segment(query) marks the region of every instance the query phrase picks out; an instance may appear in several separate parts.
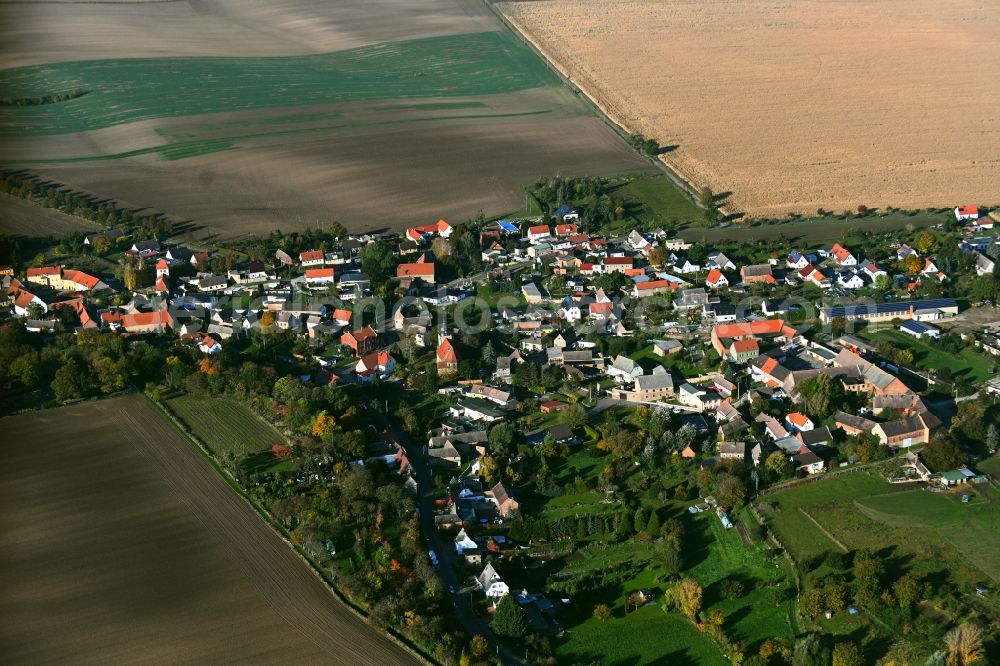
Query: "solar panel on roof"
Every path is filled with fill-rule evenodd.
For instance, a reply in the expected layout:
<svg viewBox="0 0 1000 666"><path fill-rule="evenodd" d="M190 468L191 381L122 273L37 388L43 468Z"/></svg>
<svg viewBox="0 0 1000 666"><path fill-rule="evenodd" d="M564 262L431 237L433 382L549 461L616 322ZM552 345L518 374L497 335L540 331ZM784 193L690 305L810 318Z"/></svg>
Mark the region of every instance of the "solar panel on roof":
<svg viewBox="0 0 1000 666"><path fill-rule="evenodd" d="M885 303L861 304L833 307L824 309L828 317L836 317L851 314L884 314L896 312L908 312L911 307L915 310L921 310L951 308L958 307L955 299L930 299L932 300L900 301Z"/></svg>

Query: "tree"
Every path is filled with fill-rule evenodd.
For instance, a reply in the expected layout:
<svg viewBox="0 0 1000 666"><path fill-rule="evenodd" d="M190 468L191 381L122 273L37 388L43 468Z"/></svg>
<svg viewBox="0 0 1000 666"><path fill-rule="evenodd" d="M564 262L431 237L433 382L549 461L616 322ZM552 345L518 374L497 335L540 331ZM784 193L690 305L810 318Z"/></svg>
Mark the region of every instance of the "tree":
<svg viewBox="0 0 1000 666"><path fill-rule="evenodd" d="M824 601L822 591L817 587L812 587L800 596L800 610L808 616L813 616L818 615L823 611Z"/></svg>
<svg viewBox="0 0 1000 666"><path fill-rule="evenodd" d="M832 380L829 375L821 374L803 381L799 384L798 391L803 398L805 411L812 416L822 419L828 416L842 403L843 393L839 383Z"/></svg>
<svg viewBox="0 0 1000 666"><path fill-rule="evenodd" d="M920 580L912 573L907 573L898 579L893 585L893 592L901 607L906 608L918 600L920 593Z"/></svg>
<svg viewBox="0 0 1000 666"><path fill-rule="evenodd" d="M661 246L658 246L651 249L648 254L648 259L649 263L658 268L664 267L668 257L668 253L665 247Z"/></svg>
<svg viewBox="0 0 1000 666"><path fill-rule="evenodd" d="M108 394L123 389L127 380L128 362L126 359L121 359L115 360L105 357L100 357L93 364L93 368L98 385L102 393Z"/></svg>
<svg viewBox="0 0 1000 666"><path fill-rule="evenodd" d="M995 454L1000 446L1000 431L995 424L990 424L987 430L985 441L988 453Z"/></svg>
<svg viewBox="0 0 1000 666"><path fill-rule="evenodd" d="M323 411L314 417L311 427L311 433L315 436L322 439L327 439L333 433L336 423L334 418Z"/></svg>
<svg viewBox="0 0 1000 666"><path fill-rule="evenodd" d="M715 608L708 612L708 622L715 626L720 627L724 624L725 620L725 615L719 608Z"/></svg>
<svg viewBox="0 0 1000 666"><path fill-rule="evenodd" d="M503 421L491 429L488 436L488 444L489 452L494 456L504 459L509 457L513 448L517 430L513 423L509 421Z"/></svg>
<svg viewBox="0 0 1000 666"><path fill-rule="evenodd" d="M510 594L503 596L497 607L490 625L495 634L499 636L515 638L523 637L528 632L528 619L523 609Z"/></svg>
<svg viewBox="0 0 1000 666"><path fill-rule="evenodd" d="M765 469L772 480L778 480L790 477L793 471L791 463L783 452L779 451L773 451L765 460Z"/></svg>
<svg viewBox="0 0 1000 666"><path fill-rule="evenodd" d="M833 649L831 666L862 666L864 662L859 648L856 644L848 642L840 642Z"/></svg>
<svg viewBox="0 0 1000 666"><path fill-rule="evenodd" d="M954 435L948 432L940 432L935 434L921 452L921 457L928 468L935 472L948 471L956 468L965 463L966 457Z"/></svg>
<svg viewBox="0 0 1000 666"><path fill-rule="evenodd" d="M95 253L99 255L103 255L110 251L111 247L111 242L107 238L100 236L94 240L92 245Z"/></svg>
<svg viewBox="0 0 1000 666"><path fill-rule="evenodd" d="M611 608L606 604L597 604L593 610L593 617L600 621L605 621L612 618Z"/></svg>
<svg viewBox="0 0 1000 666"><path fill-rule="evenodd" d="M582 427L586 421L586 412L583 406L579 404L572 404L561 410L561 419L563 423L573 429Z"/></svg>
<svg viewBox="0 0 1000 666"><path fill-rule="evenodd" d="M384 241L379 240L364 247L361 252L361 262L362 270L370 280L374 288L384 285L389 278L394 267L393 253L389 245Z"/></svg>
<svg viewBox="0 0 1000 666"><path fill-rule="evenodd" d="M668 576L675 576L683 570L683 558L679 549L674 547L675 544L665 542L660 545L659 550L661 563L665 571Z"/></svg>
<svg viewBox="0 0 1000 666"><path fill-rule="evenodd" d="M916 275L923 267L924 263L917 255L910 254L903 259L901 263L901 267L904 272L910 275Z"/></svg>
<svg viewBox="0 0 1000 666"><path fill-rule="evenodd" d="M83 369L76 360L71 359L58 369L50 386L55 394L56 399L62 401L79 398L85 394L86 386Z"/></svg>
<svg viewBox="0 0 1000 666"><path fill-rule="evenodd" d="M701 608L703 595L703 589L697 582L692 579L688 578L681 581L675 589L675 597L679 608L684 615L693 620L697 615Z"/></svg>
<svg viewBox="0 0 1000 666"><path fill-rule="evenodd" d="M31 302L26 309L26 315L29 320L38 320L43 318L46 311L44 306L37 302Z"/></svg>
<svg viewBox="0 0 1000 666"><path fill-rule="evenodd" d="M714 193L710 187L704 185L699 192L699 202L702 207L707 208L713 207L715 199Z"/></svg>
<svg viewBox="0 0 1000 666"><path fill-rule="evenodd" d="M881 600L881 579L885 570L884 564L878 556L868 551L860 551L855 555L853 568L855 600L857 604L869 609L877 607Z"/></svg>
<svg viewBox="0 0 1000 666"><path fill-rule="evenodd" d="M829 653L824 647L818 634L807 634L796 641L793 651L792 658L792 666L827 666L830 660Z"/></svg>
<svg viewBox="0 0 1000 666"><path fill-rule="evenodd" d="M949 631L945 636L945 641L948 651L948 666L970 666L983 657L983 631L977 624L963 623Z"/></svg>
<svg viewBox="0 0 1000 666"><path fill-rule="evenodd" d="M875 287L877 291L882 292L888 292L892 284L892 281L888 274L879 274L875 280Z"/></svg>
<svg viewBox="0 0 1000 666"><path fill-rule="evenodd" d="M655 537L659 535L660 527L660 520L657 512L654 508L651 512L645 527L645 532L655 538Z"/></svg>
<svg viewBox="0 0 1000 666"><path fill-rule="evenodd" d="M268 310L263 313L260 318L259 323L262 330L268 329L274 325L276 319L275 315L272 311Z"/></svg>
<svg viewBox="0 0 1000 666"><path fill-rule="evenodd" d="M916 239L914 244L916 249L920 254L925 255L934 251L937 247L938 243L936 237L931 233L926 231L919 234Z"/></svg>
<svg viewBox="0 0 1000 666"><path fill-rule="evenodd" d="M486 345L482 349L481 354L484 365L491 366L496 362L496 354L491 341L487 341Z"/></svg>
<svg viewBox="0 0 1000 666"><path fill-rule="evenodd" d="M487 483L492 484L497 480L499 473L499 465L496 459L491 456L481 456L479 463L479 473Z"/></svg>
<svg viewBox="0 0 1000 666"><path fill-rule="evenodd" d="M33 389L40 379L40 368L41 364L37 354L30 351L25 351L17 356L10 366L9 374L20 381L26 389Z"/></svg>
<svg viewBox="0 0 1000 666"><path fill-rule="evenodd" d="M347 231L343 224L335 220L330 222L327 228L328 233L335 238L341 238L347 235Z"/></svg>
<svg viewBox="0 0 1000 666"><path fill-rule="evenodd" d="M716 482L716 491L723 504L732 507L736 507L742 504L746 494L746 490L742 481L734 475L722 471L717 477Z"/></svg>

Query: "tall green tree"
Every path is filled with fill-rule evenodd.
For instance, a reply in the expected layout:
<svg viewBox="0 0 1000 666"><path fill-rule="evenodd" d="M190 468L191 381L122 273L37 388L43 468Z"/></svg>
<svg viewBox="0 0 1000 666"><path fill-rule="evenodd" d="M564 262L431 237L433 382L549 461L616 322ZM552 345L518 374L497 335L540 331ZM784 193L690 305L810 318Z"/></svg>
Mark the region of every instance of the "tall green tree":
<svg viewBox="0 0 1000 666"><path fill-rule="evenodd" d="M529 625L527 615L521 606L508 594L502 598L497 607L490 625L494 633L503 637L518 638L522 637L527 633Z"/></svg>

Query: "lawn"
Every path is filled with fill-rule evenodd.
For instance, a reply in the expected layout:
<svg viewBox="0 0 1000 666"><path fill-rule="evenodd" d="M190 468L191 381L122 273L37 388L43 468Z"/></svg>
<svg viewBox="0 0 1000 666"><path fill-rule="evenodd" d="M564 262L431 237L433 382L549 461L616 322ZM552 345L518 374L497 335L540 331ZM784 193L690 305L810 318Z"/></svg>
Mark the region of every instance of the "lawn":
<svg viewBox="0 0 1000 666"><path fill-rule="evenodd" d="M636 215L649 226L654 227L662 225L678 225L704 219L704 211L697 206L688 195L680 189L666 176L659 176L633 180L622 189L624 195L641 206Z"/></svg>
<svg viewBox="0 0 1000 666"><path fill-rule="evenodd" d="M1000 543L1000 516L995 501L984 495L968 505L953 496L935 494L906 485L889 485L875 472L860 472L802 485L764 498L761 503L775 508L762 511L771 528L789 550L805 574L816 568L827 553L840 549L833 539L851 550L866 548L882 551L896 560L900 566L943 582L966 584L980 581L986 576L1000 581L1000 569L995 556Z"/></svg>
<svg viewBox="0 0 1000 666"><path fill-rule="evenodd" d="M93 130L143 120L256 109L380 100L498 94L558 84L558 80L537 57L507 31L436 37L373 45L325 54L282 57L207 57L69 61L0 71L0 97L26 99L84 90L81 96L56 103L1 107L0 121L2 135L62 134Z"/></svg>
<svg viewBox="0 0 1000 666"><path fill-rule="evenodd" d="M618 565L637 564L641 567L631 578L593 591L572 596L573 610L562 619L567 629L567 639L556 647L558 656L566 660L585 662L600 654L602 663L680 663L705 664L726 663L716 646L677 613L664 614L659 608L659 597L666 584L652 544L630 541L611 545L592 545L582 549L558 571L562 576L594 571L611 570ZM789 573L781 561L768 559L761 544L746 547L735 529L725 530L714 513L707 512L693 516L686 511L686 503L669 502L659 508L662 515L678 517L685 526L683 553L686 569L683 575L697 580L705 589L703 612L718 608L726 615L725 629L731 638L743 641L754 651L764 639L793 633L790 622L791 598ZM652 589L657 603L626 614L624 600L629 593L641 589ZM723 599L720 588L724 579L737 579L744 585L745 593L737 599ZM592 607L599 602L612 606L614 618L603 623L591 617ZM622 643L621 634L628 634L631 640ZM579 501L581 497L573 496L565 501Z"/></svg>
<svg viewBox="0 0 1000 666"><path fill-rule="evenodd" d="M276 430L241 403L225 398L203 398L187 394L167 400L167 405L188 428L215 453L231 452L240 457L257 453L270 448L272 444L285 442L283 436Z"/></svg>
<svg viewBox="0 0 1000 666"><path fill-rule="evenodd" d="M678 613L664 614L657 605L648 605L626 615L620 608L612 619L601 621L589 617L569 630L567 640L558 646L556 653L561 663L598 663L618 666L648 664L675 664L720 665L728 664L715 645L690 622Z"/></svg>
<svg viewBox="0 0 1000 666"><path fill-rule="evenodd" d="M913 352L915 364L925 369L936 370L946 367L950 368L954 377L963 379L970 382L982 382L992 377L991 370L995 362L969 348L964 349L958 354L947 352L934 345L934 342L917 339L893 329L859 331L859 336L872 341L885 340L895 347L908 349Z"/></svg>

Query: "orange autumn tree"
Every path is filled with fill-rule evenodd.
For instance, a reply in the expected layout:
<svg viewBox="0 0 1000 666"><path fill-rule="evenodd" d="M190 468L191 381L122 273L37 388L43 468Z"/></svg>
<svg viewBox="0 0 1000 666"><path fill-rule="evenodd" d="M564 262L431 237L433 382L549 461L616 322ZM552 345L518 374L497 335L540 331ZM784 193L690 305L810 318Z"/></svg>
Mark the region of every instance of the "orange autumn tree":
<svg viewBox="0 0 1000 666"><path fill-rule="evenodd" d="M219 374L219 370L218 363L207 357L200 360L198 366L199 372L207 376L214 376Z"/></svg>
<svg viewBox="0 0 1000 666"><path fill-rule="evenodd" d="M314 436L325 439L331 435L336 424L335 419L324 411L314 417L311 428L311 432Z"/></svg>

